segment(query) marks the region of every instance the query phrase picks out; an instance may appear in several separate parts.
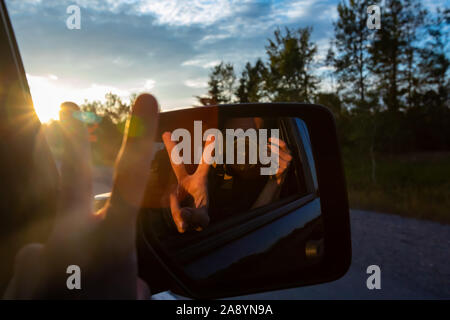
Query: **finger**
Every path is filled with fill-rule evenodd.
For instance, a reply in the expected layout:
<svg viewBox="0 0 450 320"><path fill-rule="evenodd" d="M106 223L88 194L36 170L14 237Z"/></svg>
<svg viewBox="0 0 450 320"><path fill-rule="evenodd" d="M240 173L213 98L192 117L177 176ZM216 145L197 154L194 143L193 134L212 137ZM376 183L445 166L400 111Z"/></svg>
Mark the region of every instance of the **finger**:
<svg viewBox="0 0 450 320"><path fill-rule="evenodd" d="M287 170L290 164L290 162L287 162L283 160L281 161L280 161L278 170L277 171L275 177L276 175L276 180L278 185L281 185L283 182L286 175L288 171Z"/></svg>
<svg viewBox="0 0 450 320"><path fill-rule="evenodd" d="M269 144L269 147L271 151L272 152L277 155L278 155L280 160L282 159L289 162L292 160L292 156L288 153L283 151L276 146L277 145Z"/></svg>
<svg viewBox="0 0 450 320"><path fill-rule="evenodd" d="M275 137L271 137L270 139L269 137L269 142L270 142L279 146L280 150L281 150L290 154L290 150L289 149L284 141L280 139Z"/></svg>
<svg viewBox="0 0 450 320"><path fill-rule="evenodd" d="M183 201L189 194L186 190L185 188L178 184L176 188L176 192L177 198L179 202Z"/></svg>
<svg viewBox="0 0 450 320"><path fill-rule="evenodd" d="M170 197L170 207L173 220L179 233L183 233L187 230L188 226L188 223L183 219L186 219L187 212L186 211L181 209L178 201L177 196L174 192L171 192Z"/></svg>
<svg viewBox="0 0 450 320"><path fill-rule="evenodd" d="M187 173L184 164L182 163L177 164L172 157L172 152L176 145L174 141L172 141L170 132L165 132L162 136L163 141L167 151L170 161L171 165L176 176L178 181L180 182L183 178L187 176Z"/></svg>
<svg viewBox="0 0 450 320"><path fill-rule="evenodd" d="M80 108L75 103L65 102L61 105L60 116L60 122L63 141L63 152L61 160L61 201L60 212L65 214L67 213L82 212L86 214L92 213L92 207L93 203L92 194L92 181L91 154L88 130L79 119Z"/></svg>
<svg viewBox="0 0 450 320"><path fill-rule="evenodd" d="M109 205L113 206L118 206L120 210L112 210L111 218L116 217L123 219L130 219L134 224L136 215L141 204L150 175L150 169L153 152L153 144L157 127L158 119L158 104L156 99L152 95L146 94L142 94L136 100L132 108L131 113L128 119L122 145L117 158L116 163L114 183ZM111 214L108 209L107 220Z"/></svg>
<svg viewBox="0 0 450 320"><path fill-rule="evenodd" d="M284 172L288 167L289 166L289 162L287 162L283 160L279 162L279 167L276 174L277 175L283 174Z"/></svg>
<svg viewBox="0 0 450 320"><path fill-rule="evenodd" d="M214 136L213 135L209 135L206 140L202 156L202 159L195 172L201 176L206 176L212 163L212 152L213 148L215 153L216 152L216 148L215 147L216 141Z"/></svg>

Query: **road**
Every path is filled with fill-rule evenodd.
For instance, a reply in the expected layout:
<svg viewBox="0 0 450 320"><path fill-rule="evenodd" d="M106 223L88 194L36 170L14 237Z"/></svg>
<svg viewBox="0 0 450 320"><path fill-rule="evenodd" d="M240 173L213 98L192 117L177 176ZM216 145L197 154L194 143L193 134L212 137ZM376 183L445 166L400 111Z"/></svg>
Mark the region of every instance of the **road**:
<svg viewBox="0 0 450 320"><path fill-rule="evenodd" d="M450 299L450 226L392 215L358 210L351 210L352 247L352 263L349 270L345 276L338 280L330 283L300 288L269 292L239 297L239 299ZM94 189L97 194L110 191L111 185L111 168L97 168L94 172ZM365 271L369 265L378 265L381 270L381 290L367 290L366 281L369 276ZM171 298L170 294L162 294L161 299Z"/></svg>
<svg viewBox="0 0 450 320"><path fill-rule="evenodd" d="M345 276L338 280L330 283L307 287L270 292L240 297L238 299L450 299L450 226L436 223L405 218L393 215L357 210L351 210L352 247L353 255L351 267ZM366 285L366 281L369 275L365 273L368 265L378 265L381 270L381 290L369 290Z"/></svg>

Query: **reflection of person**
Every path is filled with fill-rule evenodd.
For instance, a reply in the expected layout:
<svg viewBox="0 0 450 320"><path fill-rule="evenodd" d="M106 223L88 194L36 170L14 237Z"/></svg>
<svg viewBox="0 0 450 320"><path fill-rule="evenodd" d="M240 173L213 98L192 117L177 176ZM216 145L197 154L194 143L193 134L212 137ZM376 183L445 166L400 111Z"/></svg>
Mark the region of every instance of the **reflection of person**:
<svg viewBox="0 0 450 320"><path fill-rule="evenodd" d="M229 170L225 170L230 177L232 181L219 181L219 183L226 183L231 184L231 192L227 196L222 198L223 203L214 206L217 207L228 207L232 212L251 210L266 205L278 199L288 168L292 159L290 152L285 142L278 138L270 137L268 147L271 152L278 154L279 168L274 176L265 176L250 174L245 170ZM254 118L231 118L222 125L227 129L236 129L240 128L246 130L252 128L256 129L271 128L276 125L268 123L272 121L256 117ZM227 201L226 197L233 198L232 206L227 205ZM219 208L219 212L224 211ZM224 191L220 190L221 194Z"/></svg>
<svg viewBox="0 0 450 320"><path fill-rule="evenodd" d="M94 215L92 207L92 180L90 164L90 149L88 132L83 124L72 116L75 111L80 109L74 103L63 103L60 115L63 130L64 150L61 162L61 193L59 207L60 211L51 234L45 244L32 244L25 247L17 254L13 276L5 293L5 299L59 298L90 299L131 299L149 297L150 292L146 284L138 278L136 246L136 220L149 177L154 138L158 121L158 104L154 97L146 94L138 97L133 106L121 149L116 162L114 185L111 197L105 206ZM68 290L67 281L69 276L66 272L71 264L80 267L82 277L81 290ZM136 125L140 125L141 136L128 135Z"/></svg>
<svg viewBox="0 0 450 320"><path fill-rule="evenodd" d="M178 230L181 234L188 230L202 230L209 224L210 218L209 214L210 209L209 188L216 188L224 181L214 181L213 186L209 186L208 175L211 166L205 161L199 164L195 173L191 175L187 174L184 164L176 164L171 160L171 164L179 185L170 193L170 207L173 219ZM285 142L277 138L270 137L268 147L271 151L277 153L279 158L279 168L275 175L270 177L258 175L254 177L248 177L248 169L236 170L233 176L232 194L228 194L228 197L221 197L223 201L229 204L232 198L235 205L234 210L245 210L252 209L266 205L274 201L279 197L281 188L290 163L292 159L290 152ZM264 121L260 118L233 118L225 123L225 127L231 129L241 129L246 130L250 128L258 129L262 128ZM162 137L169 156L176 144L171 140L171 132L166 132ZM179 204L189 194L193 199L193 203L184 206ZM223 204L215 203L214 208ZM204 153L203 160L208 155Z"/></svg>
<svg viewBox="0 0 450 320"><path fill-rule="evenodd" d="M292 159L291 153L286 144L283 140L277 138L271 137L269 139L271 152L277 152L278 149L279 168L274 176L271 177L265 185L263 189L255 202L252 206L252 209L260 207L268 204L278 199L279 195L280 195L281 187L285 179L286 173ZM273 147L277 144L277 148Z"/></svg>
<svg viewBox="0 0 450 320"><path fill-rule="evenodd" d="M208 173L210 166L206 160L206 152L207 148L205 147L201 162L198 166L194 174L189 175L186 170L184 164L177 164L173 162L171 157L169 156L172 167L177 179L178 184L175 189L170 192L170 207L177 230L181 233L193 228L199 231L206 227L209 223L208 206L209 199L208 194ZM169 155L171 155L172 151L176 144L171 139L171 132L165 132L162 138ZM192 196L194 204L191 206L180 207L180 202L188 195ZM214 139L210 139L207 144L212 143Z"/></svg>

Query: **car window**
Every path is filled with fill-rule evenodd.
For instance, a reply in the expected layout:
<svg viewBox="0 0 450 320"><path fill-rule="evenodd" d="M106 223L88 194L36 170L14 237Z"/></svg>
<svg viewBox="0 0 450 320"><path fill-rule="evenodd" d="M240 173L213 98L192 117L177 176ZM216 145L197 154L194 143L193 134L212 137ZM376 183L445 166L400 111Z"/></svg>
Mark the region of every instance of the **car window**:
<svg viewBox="0 0 450 320"><path fill-rule="evenodd" d="M292 156L292 161L285 172L281 181L277 181L275 176L261 175L259 166L246 164L238 165L221 164L213 163L210 168L208 176L208 192L209 200L208 213L210 221L207 227L200 230L191 230L181 234L174 223L174 213L170 210L169 201L169 193L176 184L176 178L172 169L167 151L162 143L158 143L155 148L155 157L152 163L152 173L156 173L149 185L149 190L155 190L154 186L159 186L157 193L148 193L147 208L142 215L144 231L151 232L171 251L176 248L182 249L189 245L201 240L212 233L223 232L230 229L232 225L242 226L256 216L269 214L281 207L305 196L309 193L305 178L304 158L301 144L295 134L295 122L290 119L279 118L266 121L268 127L279 130L279 139L286 144L286 149ZM185 196L181 203L181 207L192 207L193 197ZM232 123L245 126L246 121L241 119ZM231 123L222 124L222 131L226 131L224 126L229 128ZM247 143L245 151L249 151L250 147ZM196 167L189 169L191 173L195 171ZM150 204L160 203L159 207ZM250 143L248 138L245 142ZM238 148L235 143L234 148Z"/></svg>
<svg viewBox="0 0 450 320"><path fill-rule="evenodd" d="M271 191L272 180L277 178L273 176L259 175L257 165L253 168L245 168L245 165L241 168L237 165L225 165L215 166L210 175L211 209L210 208L212 222L215 223L231 218L236 215L241 215L253 210L263 208L272 204L293 196L300 196L306 192L305 181L303 175L299 176L302 171L302 163L296 159L289 167L279 189L275 192ZM275 122L276 124L272 125L280 130L280 139L285 142L290 153L294 152L296 147L294 143L291 145L287 136L288 132L285 130L286 122L281 119Z"/></svg>

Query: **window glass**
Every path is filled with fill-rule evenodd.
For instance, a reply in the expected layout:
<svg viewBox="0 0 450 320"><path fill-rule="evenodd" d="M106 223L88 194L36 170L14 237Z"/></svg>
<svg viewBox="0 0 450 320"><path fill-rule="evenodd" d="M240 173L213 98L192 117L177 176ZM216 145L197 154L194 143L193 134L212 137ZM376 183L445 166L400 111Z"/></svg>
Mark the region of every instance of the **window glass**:
<svg viewBox="0 0 450 320"><path fill-rule="evenodd" d="M168 152L163 143L157 143L156 152L152 165L152 180L149 184L147 198L147 203L152 203L144 213L145 228L149 228L162 240L175 245L180 240L192 240L210 230L222 230L220 226L232 223L242 223L249 214L265 214L283 205L307 194L302 155L292 130L297 130L294 121L290 119L235 118L219 121L219 129L223 137L223 163L212 163L209 168L207 179L203 182L207 187L197 185L195 190L204 190L207 194L207 209L202 212L196 212L196 199L177 184L177 179L171 166ZM256 164L249 164L252 147L251 130L259 134L262 129L273 135L276 129L277 137L268 135L266 144L258 144L258 154L261 148L266 148L270 151L266 154L271 155L272 150L275 146L278 161L276 170L270 174L262 174L262 168L269 168L271 164L262 165L259 158ZM184 220L184 214L196 215L196 219L203 219L207 214L208 222L205 226L180 230L179 221ZM170 196L175 191L181 210L180 216L172 209ZM245 134L242 142L242 137L227 135L228 130L237 130L242 129ZM239 165L236 160L240 151L240 142L243 147L245 163ZM186 165L186 171L191 175L195 175L198 169L195 165ZM234 153L234 163L225 162L230 147Z"/></svg>

